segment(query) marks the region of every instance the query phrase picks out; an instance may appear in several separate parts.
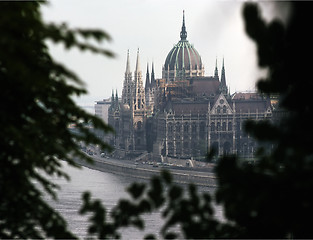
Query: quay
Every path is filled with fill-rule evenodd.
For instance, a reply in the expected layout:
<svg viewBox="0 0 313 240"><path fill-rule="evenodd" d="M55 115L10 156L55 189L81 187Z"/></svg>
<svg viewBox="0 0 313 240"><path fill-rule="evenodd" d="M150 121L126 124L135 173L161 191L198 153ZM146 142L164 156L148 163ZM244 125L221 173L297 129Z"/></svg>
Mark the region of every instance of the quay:
<svg viewBox="0 0 313 240"><path fill-rule="evenodd" d="M216 178L213 172L207 171L198 171L185 169L179 169L172 167L154 167L150 165L138 165L131 161L114 159L103 158L95 155L94 156L90 156L94 162L93 164L88 163L85 161L79 159L75 159L75 162L80 165L92 169L100 171L107 172L136 179L143 180L149 180L152 176L157 175L164 169L170 171L173 177L173 182L180 184L187 184L192 183L199 186L214 188L216 187Z"/></svg>

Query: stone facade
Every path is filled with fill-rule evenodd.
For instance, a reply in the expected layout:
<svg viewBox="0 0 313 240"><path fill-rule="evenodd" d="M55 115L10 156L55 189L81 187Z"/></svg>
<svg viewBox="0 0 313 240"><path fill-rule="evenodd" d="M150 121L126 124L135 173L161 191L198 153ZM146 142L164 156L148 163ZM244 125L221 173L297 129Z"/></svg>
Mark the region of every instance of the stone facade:
<svg viewBox="0 0 313 240"><path fill-rule="evenodd" d="M111 142L122 156L129 155L137 155L146 151L153 153L155 159L163 157L168 157L186 159L204 157L210 148L214 148L218 155L235 153L248 158L252 157L256 147L256 143L243 129L244 122L249 119L255 120L272 119L272 109L270 98L254 93L238 93L230 94L226 82L226 73L223 59L220 79L216 65L214 76L204 76L204 68L199 54L187 40L187 35L184 18L181 34L181 40L173 48L166 57L161 79L155 79L153 64L151 76L147 65L146 82L144 89L143 85L142 74L139 61L139 49L137 53L136 69L133 76L130 71L129 62L129 52L127 56L126 68L121 102L117 96L112 95L112 104L109 110L109 124L113 126L117 134L112 138Z"/></svg>

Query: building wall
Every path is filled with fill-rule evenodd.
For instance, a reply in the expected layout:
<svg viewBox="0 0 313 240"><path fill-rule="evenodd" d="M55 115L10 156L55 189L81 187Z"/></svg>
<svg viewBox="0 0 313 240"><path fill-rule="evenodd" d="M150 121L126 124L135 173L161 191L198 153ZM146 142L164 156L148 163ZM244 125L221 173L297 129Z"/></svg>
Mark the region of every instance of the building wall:
<svg viewBox="0 0 313 240"><path fill-rule="evenodd" d="M257 143L248 135L244 131L244 122L249 119L258 121L272 118L272 109L269 99L255 93L237 93L233 95L228 94L224 75L224 83L216 76L203 76L203 72L198 76L187 76L182 79L175 79L175 81L167 81L167 79L157 79L152 87L143 88L142 76L138 63L138 53L134 79L127 66L121 101L112 95L112 99L115 99L108 110L108 122L116 130L116 135L111 139L111 143L124 154L133 156L147 151L152 152L155 159L161 159L161 156L187 159L194 158L203 158L211 148L216 150L217 155L230 154L236 154L248 158L252 157L257 147ZM99 113L104 111L101 107L101 103L97 102ZM165 71L164 75L174 73ZM127 97L131 100L126 101Z"/></svg>
<svg viewBox="0 0 313 240"><path fill-rule="evenodd" d="M95 106L95 115L102 119L105 123L108 123L109 113L109 108L111 104L111 103L110 99L104 99L106 100L96 102L94 108Z"/></svg>
<svg viewBox="0 0 313 240"><path fill-rule="evenodd" d="M140 112L120 107L111 112L111 124L116 130L118 134L115 136L114 143L117 147L123 149L127 152L136 151L146 151L153 152L155 156L165 156L179 158L203 158L211 148L215 148L217 155L230 154L238 154L243 157L250 158L252 157L257 147L257 143L248 135L244 131L244 122L247 120L253 120L257 121L267 119L271 120L272 116L272 111L268 108L257 109L256 106L266 105L267 99L256 99L247 105L244 99L236 102L239 107L235 107L236 101L231 99L231 97L220 94L220 96L216 96L214 100L198 100L197 104L190 99L186 98L176 100L182 111L174 111L175 101L169 105L169 100L165 98L166 105L161 101L156 107L156 113L152 114L143 110ZM202 111L194 111L197 107ZM185 101L186 108L181 102ZM246 108L240 108L240 104ZM246 106L250 107L247 111ZM149 124L146 123L149 118Z"/></svg>

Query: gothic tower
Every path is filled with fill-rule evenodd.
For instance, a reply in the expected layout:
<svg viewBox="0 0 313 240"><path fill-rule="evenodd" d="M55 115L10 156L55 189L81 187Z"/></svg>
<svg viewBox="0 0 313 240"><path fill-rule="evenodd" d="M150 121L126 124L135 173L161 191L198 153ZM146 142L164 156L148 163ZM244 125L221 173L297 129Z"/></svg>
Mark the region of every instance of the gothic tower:
<svg viewBox="0 0 313 240"><path fill-rule="evenodd" d="M132 74L130 71L129 53L129 50L127 53L127 58L126 69L124 79L122 95L122 103L123 105L127 105L130 107L131 107L132 99Z"/></svg>
<svg viewBox="0 0 313 240"><path fill-rule="evenodd" d="M139 53L139 49L138 48L137 55L136 68L134 74L132 105L131 107L132 111L133 131L132 137L133 139L133 149L136 150L145 150L146 146L145 127L145 91L143 85L142 76L142 72L140 69Z"/></svg>
<svg viewBox="0 0 313 240"><path fill-rule="evenodd" d="M224 57L223 60L221 75L221 80L220 87L219 87L221 92L225 95L228 93L228 89L226 83L225 69L224 64Z"/></svg>
<svg viewBox="0 0 313 240"><path fill-rule="evenodd" d="M151 85L150 81L149 70L148 63L147 65L146 79L145 88L145 101L147 108L149 107L150 103L150 89Z"/></svg>
<svg viewBox="0 0 313 240"><path fill-rule="evenodd" d="M216 64L215 68L214 77L215 78L218 80L219 78L218 74L217 61L217 57L216 59Z"/></svg>
<svg viewBox="0 0 313 240"><path fill-rule="evenodd" d="M156 87L156 83L154 71L154 64L152 61L152 65L151 78L151 85L152 89L154 87Z"/></svg>
<svg viewBox="0 0 313 240"><path fill-rule="evenodd" d="M137 55L136 68L134 73L133 92L133 101L132 108L134 112L140 112L144 111L145 99L145 95L143 85L142 76L142 72L140 69L139 53L139 49L138 48Z"/></svg>
<svg viewBox="0 0 313 240"><path fill-rule="evenodd" d="M155 96L157 92L157 85L154 72L154 63L152 63L151 79L150 90L150 94L149 98L150 102L150 108L152 112L154 111L155 101Z"/></svg>

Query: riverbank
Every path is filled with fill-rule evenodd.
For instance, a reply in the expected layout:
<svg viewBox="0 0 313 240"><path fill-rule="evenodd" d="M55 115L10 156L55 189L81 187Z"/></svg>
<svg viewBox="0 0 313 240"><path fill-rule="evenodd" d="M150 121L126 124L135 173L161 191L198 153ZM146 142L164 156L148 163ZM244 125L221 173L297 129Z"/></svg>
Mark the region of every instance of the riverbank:
<svg viewBox="0 0 313 240"><path fill-rule="evenodd" d="M77 164L81 165L88 168L104 172L107 172L123 176L129 177L135 180L148 180L155 175L159 175L161 170L164 169L170 171L173 177L173 181L178 184L187 184L192 183L199 186L214 188L216 187L216 178L213 173L209 172L201 172L190 170L180 170L168 167L164 168L160 167L153 167L138 165L136 165L127 161L113 159L109 159L103 158L97 156L93 156L94 163L90 164L84 161L77 159L75 160Z"/></svg>

